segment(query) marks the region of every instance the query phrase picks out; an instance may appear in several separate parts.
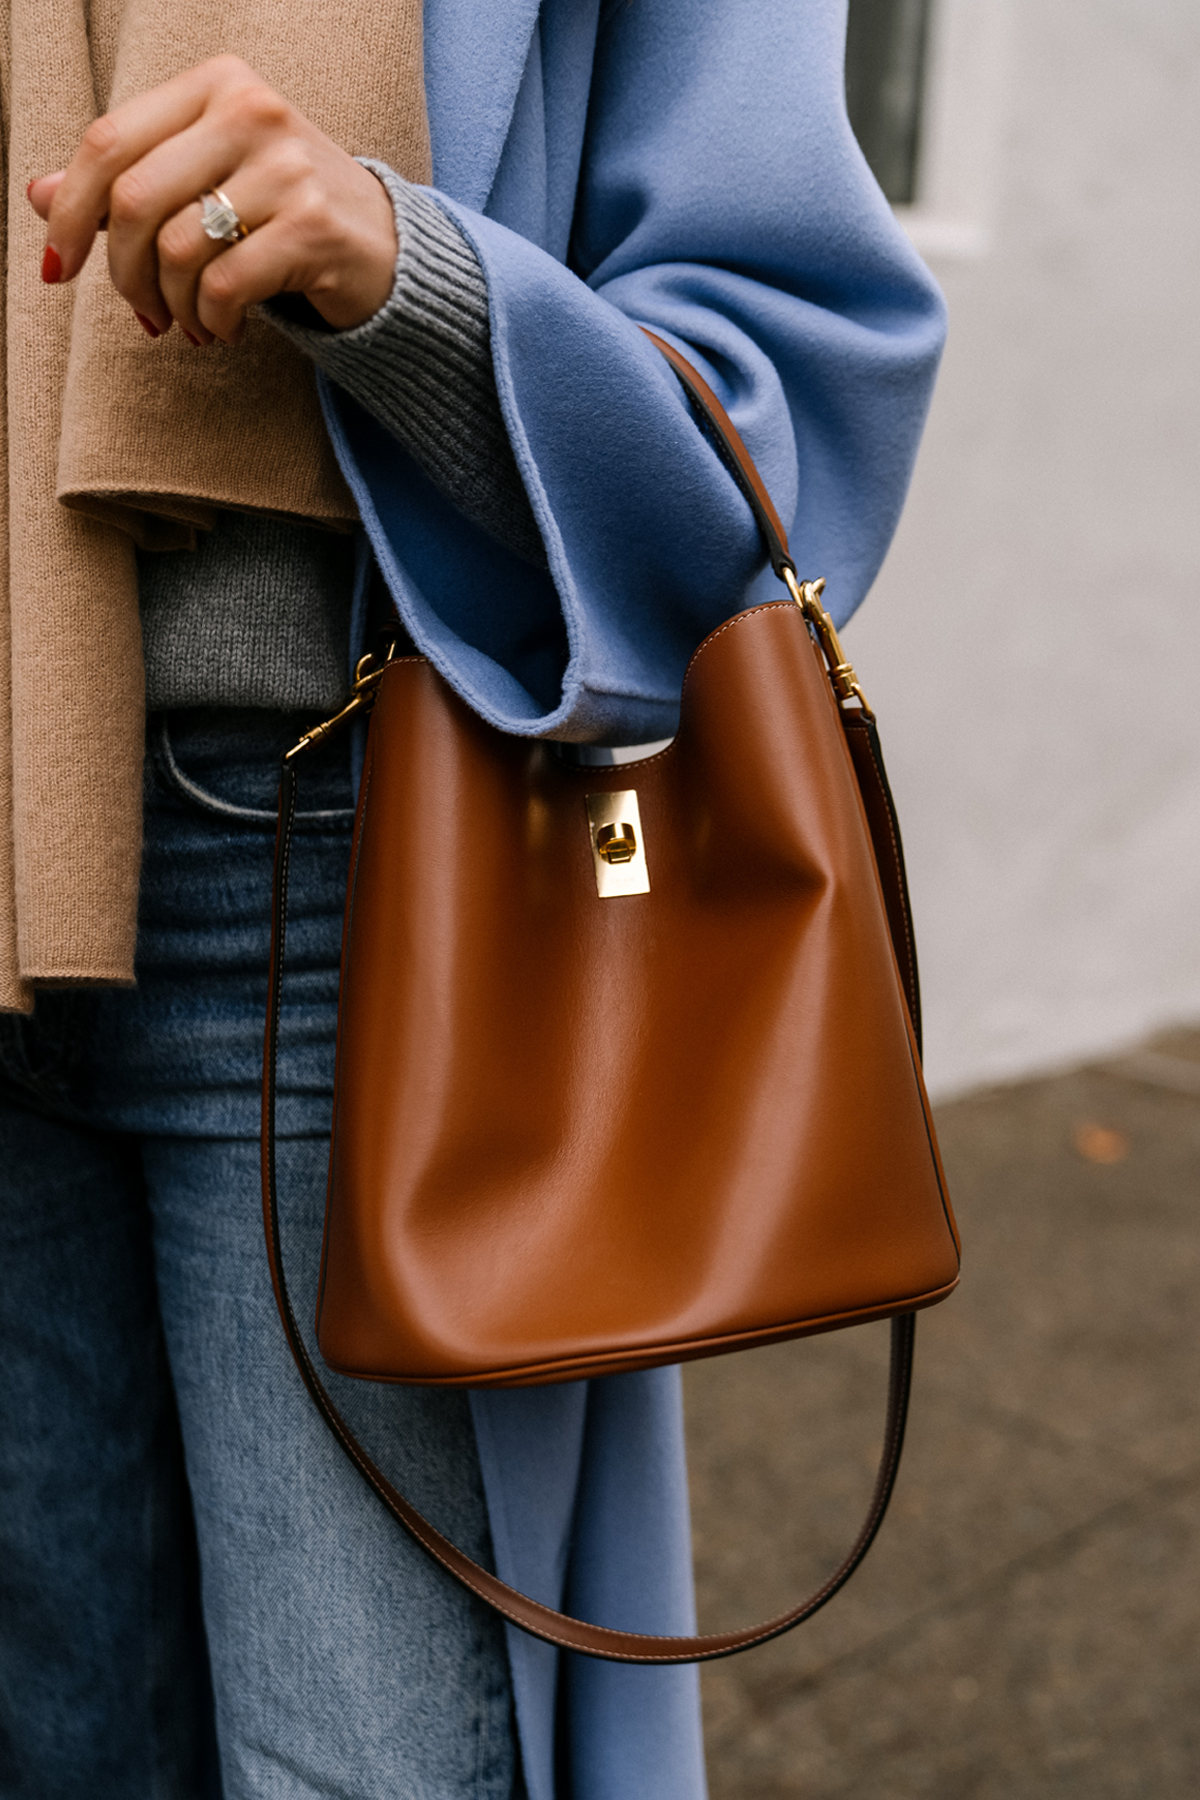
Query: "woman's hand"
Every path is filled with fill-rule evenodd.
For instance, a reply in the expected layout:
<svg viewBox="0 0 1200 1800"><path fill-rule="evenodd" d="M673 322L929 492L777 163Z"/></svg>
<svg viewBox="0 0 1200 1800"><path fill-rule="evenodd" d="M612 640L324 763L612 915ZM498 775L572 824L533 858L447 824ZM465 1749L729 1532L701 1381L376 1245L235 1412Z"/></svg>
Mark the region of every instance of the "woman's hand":
<svg viewBox="0 0 1200 1800"><path fill-rule="evenodd" d="M199 344L237 341L249 306L283 292L302 292L330 325L341 330L364 322L384 303L391 289L397 244L391 198L376 178L299 114L237 57L221 55L107 113L89 127L69 168L30 183L29 200L49 225L43 279L71 281L83 268L98 230L107 225L109 267L114 284L154 336L169 330L173 319ZM209 238L202 229L199 195L220 187L251 234L232 246Z"/></svg>

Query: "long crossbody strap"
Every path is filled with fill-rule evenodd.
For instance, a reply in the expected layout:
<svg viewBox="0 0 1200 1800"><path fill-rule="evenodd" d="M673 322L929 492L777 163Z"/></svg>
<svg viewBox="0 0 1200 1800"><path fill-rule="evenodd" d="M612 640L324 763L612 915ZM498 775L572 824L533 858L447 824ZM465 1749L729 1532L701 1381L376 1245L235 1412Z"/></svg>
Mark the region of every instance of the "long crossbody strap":
<svg viewBox="0 0 1200 1800"><path fill-rule="evenodd" d="M285 1276L279 1218L276 1157L276 1071L288 910L288 884L297 798L295 753L282 766L274 872L271 946L264 1055L262 1129L262 1187L267 1254L277 1306L291 1352L313 1402L339 1445L392 1517L435 1562L511 1624L548 1643L600 1659L636 1664L661 1665L715 1660L765 1642L792 1629L817 1612L846 1583L865 1557L885 1516L899 1467L911 1384L916 1315L909 1313L892 1318L890 1374L883 1448L867 1515L847 1556L822 1585L798 1605L763 1623L728 1632L691 1636L660 1636L622 1631L573 1618L520 1593L462 1552L400 1494L357 1439L324 1385L298 1327ZM848 741L874 846L902 979L916 1027L919 1017L915 959L902 855L894 811L871 714L867 711L845 715ZM795 577L784 530L741 439L711 390L676 350L647 332L675 370L753 510L776 574Z"/></svg>

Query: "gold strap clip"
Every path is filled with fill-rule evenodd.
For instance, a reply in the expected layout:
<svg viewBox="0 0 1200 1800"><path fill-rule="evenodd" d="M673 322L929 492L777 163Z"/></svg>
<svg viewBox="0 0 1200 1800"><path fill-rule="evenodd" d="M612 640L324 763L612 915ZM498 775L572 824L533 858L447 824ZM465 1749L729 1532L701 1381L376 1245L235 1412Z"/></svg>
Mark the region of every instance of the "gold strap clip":
<svg viewBox="0 0 1200 1800"><path fill-rule="evenodd" d="M304 751L323 741L336 732L355 715L374 704L376 688L384 673L387 665L395 656L395 641L389 644L385 658L381 663L372 652L361 657L356 666L351 698L334 716L312 728L284 755L284 762L290 762Z"/></svg>
<svg viewBox="0 0 1200 1800"><path fill-rule="evenodd" d="M793 570L785 564L783 578L795 603L812 629L827 663L832 687L839 704L855 699L867 718L874 719L874 713L867 701L852 664L846 657L831 617L819 602L826 585L825 577L812 581L799 582Z"/></svg>

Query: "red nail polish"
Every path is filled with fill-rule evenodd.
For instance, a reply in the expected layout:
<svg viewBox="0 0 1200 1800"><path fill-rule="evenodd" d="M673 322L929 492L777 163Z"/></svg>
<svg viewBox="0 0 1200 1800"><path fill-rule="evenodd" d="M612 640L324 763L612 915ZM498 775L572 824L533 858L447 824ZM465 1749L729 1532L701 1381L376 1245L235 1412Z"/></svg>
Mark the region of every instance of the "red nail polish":
<svg viewBox="0 0 1200 1800"><path fill-rule="evenodd" d="M151 338L156 339L162 335L158 327L147 317L135 311L135 316L145 331Z"/></svg>
<svg viewBox="0 0 1200 1800"><path fill-rule="evenodd" d="M48 284L58 284L62 278L62 263L60 255L53 246L47 245L44 252L41 269L41 279Z"/></svg>
<svg viewBox="0 0 1200 1800"><path fill-rule="evenodd" d="M190 343L196 347L202 347L201 341L186 329L181 326L180 328Z"/></svg>

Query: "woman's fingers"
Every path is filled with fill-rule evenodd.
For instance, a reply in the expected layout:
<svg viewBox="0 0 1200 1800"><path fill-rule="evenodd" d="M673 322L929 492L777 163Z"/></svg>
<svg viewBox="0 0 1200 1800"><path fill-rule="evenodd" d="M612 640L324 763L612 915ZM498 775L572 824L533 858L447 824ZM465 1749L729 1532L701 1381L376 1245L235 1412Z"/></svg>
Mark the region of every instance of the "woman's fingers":
<svg viewBox="0 0 1200 1800"><path fill-rule="evenodd" d="M201 230L199 199L206 192L225 183L245 157L248 136L246 116L218 106L208 109L199 121L159 145L116 179L112 186L108 222L108 261L113 284L135 310L151 318L161 331L169 330L172 314L187 326L190 319L176 305L181 276L198 276L200 251L206 259L220 250ZM188 216L190 229L179 222Z"/></svg>
<svg viewBox="0 0 1200 1800"><path fill-rule="evenodd" d="M198 345L205 346L213 341L213 336L198 319L196 305L199 282L206 264L227 249L226 243L210 239L201 228L201 205L197 201L183 209L162 228L153 247L160 303L168 322L177 320L185 334Z"/></svg>
<svg viewBox="0 0 1200 1800"><path fill-rule="evenodd" d="M191 71L96 120L67 170L30 183L29 200L48 223L45 280L71 280L83 266L98 228L107 225L111 280L154 336L167 331L175 318L196 341L237 340L248 306L281 291L305 292L334 328L352 327L375 312L391 290L397 239L390 198L375 177L302 117L237 59L224 56ZM202 231L200 196L218 186L226 190L252 237L231 249Z"/></svg>
<svg viewBox="0 0 1200 1800"><path fill-rule="evenodd" d="M189 336L205 345L218 335L230 343L237 334L242 319L231 311L222 316L222 329L210 328L199 315L199 289L207 266L229 253L232 246L228 240L210 238L204 230L201 202L195 200L166 222L157 236L154 249L158 285L169 316L174 318ZM247 230L252 230L270 215L247 198L244 178L237 186L237 200L227 187L221 189Z"/></svg>
<svg viewBox="0 0 1200 1800"><path fill-rule="evenodd" d="M235 343L241 335L249 307L287 291L302 291L306 273L295 232L285 220L275 218L206 262L197 284L195 318L204 331L226 343Z"/></svg>
<svg viewBox="0 0 1200 1800"><path fill-rule="evenodd" d="M311 273L314 247L298 224L305 212L303 201L290 193L291 206L281 197L279 175L271 157L246 165L220 189L249 235L237 241L210 238L204 230L201 202L193 200L165 223L154 244L158 284L163 302L188 335L204 344L216 338L231 344L239 338L249 307L282 291L298 288Z"/></svg>
<svg viewBox="0 0 1200 1800"><path fill-rule="evenodd" d="M318 145L311 159L304 146L293 146L244 165L222 188L250 235L229 247L203 237L199 206L191 205L165 226L158 239L159 281L174 314L193 336L212 335L228 343L237 341L248 308L281 292L304 292L335 330L353 327L376 313L391 291L397 247L392 203L381 183L352 159L329 145L327 162Z"/></svg>
<svg viewBox="0 0 1200 1800"><path fill-rule="evenodd" d="M275 286L260 294L256 288L267 275L267 265L255 260L256 285L249 299L220 303L218 324L201 316L198 293L205 270L233 247L228 239L211 239L204 230L201 199L191 199L161 227L151 248L153 275L164 306L189 334L207 342L212 334L232 343L240 327L246 306L285 287L301 264L309 269L326 245L306 240L305 227L320 209L321 180L308 145L290 136L267 146L261 154L243 163L219 188L247 233L256 233L273 220L280 226L267 240ZM114 279L121 292L136 305L132 292L114 270Z"/></svg>
<svg viewBox="0 0 1200 1800"><path fill-rule="evenodd" d="M200 118L216 93L233 93L241 86L262 86L257 77L240 59L227 56L211 60L134 99L92 122L51 200L48 217L48 243L58 255L62 280L72 280L86 261L98 229L110 211L110 196L114 183L160 143L186 130Z"/></svg>
<svg viewBox="0 0 1200 1800"><path fill-rule="evenodd" d="M48 218L52 200L65 175L65 171L58 171L32 181L27 186L27 197L38 216L44 220Z"/></svg>

